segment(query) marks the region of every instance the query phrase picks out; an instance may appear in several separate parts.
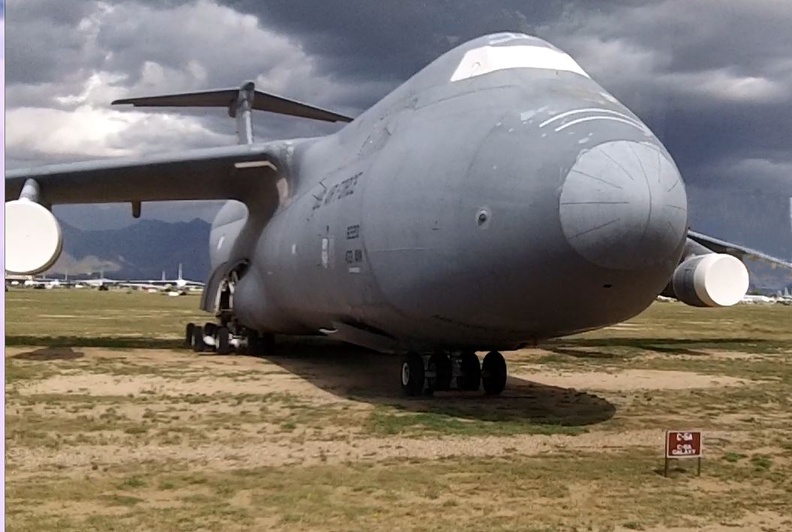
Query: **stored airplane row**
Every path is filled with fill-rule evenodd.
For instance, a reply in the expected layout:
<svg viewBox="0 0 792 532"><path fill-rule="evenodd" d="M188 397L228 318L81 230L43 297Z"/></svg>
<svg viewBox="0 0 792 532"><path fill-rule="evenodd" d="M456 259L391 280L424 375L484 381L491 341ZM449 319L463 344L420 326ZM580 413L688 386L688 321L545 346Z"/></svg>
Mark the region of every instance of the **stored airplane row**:
<svg viewBox="0 0 792 532"><path fill-rule="evenodd" d="M180 292L202 290L204 286L203 282L188 280L184 279L182 273L182 265L179 263L177 279L167 279L164 270L161 279L155 280L122 280L105 278L103 271L98 278L78 279L69 279L67 274L63 279L42 276L6 274L6 284L12 286L53 289L54 288L91 288L106 289L111 287L146 290L151 291L182 291Z"/></svg>

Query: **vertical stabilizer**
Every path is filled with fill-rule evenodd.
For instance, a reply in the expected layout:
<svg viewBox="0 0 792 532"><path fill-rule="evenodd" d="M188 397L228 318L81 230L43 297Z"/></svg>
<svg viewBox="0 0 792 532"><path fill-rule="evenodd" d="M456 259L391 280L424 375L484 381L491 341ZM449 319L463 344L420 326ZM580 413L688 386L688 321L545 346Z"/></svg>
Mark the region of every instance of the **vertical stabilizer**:
<svg viewBox="0 0 792 532"><path fill-rule="evenodd" d="M255 84L251 81L247 81L241 86L237 97L229 108L229 113L231 117L236 119L236 125L239 144L252 144L254 140L252 124L252 112L255 95Z"/></svg>
<svg viewBox="0 0 792 532"><path fill-rule="evenodd" d="M182 265L182 263L179 263L178 270L178 275L177 280L183 280Z"/></svg>

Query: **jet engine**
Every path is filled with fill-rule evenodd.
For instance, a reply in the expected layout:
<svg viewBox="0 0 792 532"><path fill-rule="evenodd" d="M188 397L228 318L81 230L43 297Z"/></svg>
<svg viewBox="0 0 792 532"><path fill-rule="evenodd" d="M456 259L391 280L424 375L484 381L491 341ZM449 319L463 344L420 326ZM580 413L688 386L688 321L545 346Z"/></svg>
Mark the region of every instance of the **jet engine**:
<svg viewBox="0 0 792 532"><path fill-rule="evenodd" d="M703 255L693 255L684 260L675 270L666 292L687 305L698 307L723 307L735 305L746 295L749 285L749 277L747 269L741 260L728 254L708 253Z"/></svg>
<svg viewBox="0 0 792 532"><path fill-rule="evenodd" d="M30 199L23 197L17 200L8 201L5 205L5 221L6 225L5 246L6 251L5 262L6 271L17 274L37 274L50 268L57 260L61 254L63 241L61 227L53 214L44 206Z"/></svg>

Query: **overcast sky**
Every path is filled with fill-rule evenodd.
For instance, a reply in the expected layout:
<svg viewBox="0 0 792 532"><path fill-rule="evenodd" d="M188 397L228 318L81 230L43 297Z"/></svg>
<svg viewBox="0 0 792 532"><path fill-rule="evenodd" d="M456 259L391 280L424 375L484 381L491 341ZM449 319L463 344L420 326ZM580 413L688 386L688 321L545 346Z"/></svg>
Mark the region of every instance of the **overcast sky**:
<svg viewBox="0 0 792 532"><path fill-rule="evenodd" d="M623 1L427 0L423 1L321 0L6 0L6 167L234 144L234 124L222 110L182 113L144 112L108 107L112 98L234 86L253 78L260 88L355 116L446 50L470 38L497 31L520 31L540 36L571 54L596 80L640 116L666 144L679 165L688 186L693 227L792 259L790 203L792 180L792 2L781 0L683 0ZM254 117L257 139L325 135L339 126L259 114ZM61 207L55 211L68 222L87 228L110 228L132 223L129 207ZM211 218L215 204L146 205L143 216L169 219Z"/></svg>

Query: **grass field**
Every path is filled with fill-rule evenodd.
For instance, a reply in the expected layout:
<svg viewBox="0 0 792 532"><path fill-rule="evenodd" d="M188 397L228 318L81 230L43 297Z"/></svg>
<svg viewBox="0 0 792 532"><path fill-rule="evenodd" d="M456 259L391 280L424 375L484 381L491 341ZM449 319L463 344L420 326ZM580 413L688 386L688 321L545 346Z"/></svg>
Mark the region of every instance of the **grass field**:
<svg viewBox="0 0 792 532"><path fill-rule="evenodd" d="M184 322L201 319L197 298L118 292L13 290L6 294L6 363L7 525L9 530L492 530L792 530L792 306L749 306L712 310L661 302L626 324L508 354L510 377L508 391L500 398L449 392L430 398L402 399L397 379L399 359L329 342L282 340L278 354L267 358L200 356L180 347ZM671 478L662 476L664 429L703 429L705 456L701 478L692 463L673 463Z"/></svg>

